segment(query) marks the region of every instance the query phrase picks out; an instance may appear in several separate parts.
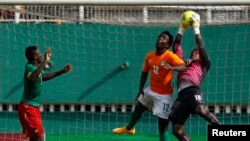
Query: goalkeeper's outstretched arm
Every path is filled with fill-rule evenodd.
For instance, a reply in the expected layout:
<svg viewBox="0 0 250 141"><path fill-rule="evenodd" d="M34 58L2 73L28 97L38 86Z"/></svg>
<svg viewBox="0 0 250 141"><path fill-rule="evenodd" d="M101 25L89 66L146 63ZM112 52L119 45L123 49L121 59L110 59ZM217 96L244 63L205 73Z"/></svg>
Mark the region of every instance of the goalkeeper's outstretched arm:
<svg viewBox="0 0 250 141"><path fill-rule="evenodd" d="M200 17L197 13L196 15L192 17L193 21L193 27L196 39L196 43L197 47L200 57L201 65L207 69L206 71L208 71L209 70L211 65L207 52L205 48L204 42L200 33Z"/></svg>

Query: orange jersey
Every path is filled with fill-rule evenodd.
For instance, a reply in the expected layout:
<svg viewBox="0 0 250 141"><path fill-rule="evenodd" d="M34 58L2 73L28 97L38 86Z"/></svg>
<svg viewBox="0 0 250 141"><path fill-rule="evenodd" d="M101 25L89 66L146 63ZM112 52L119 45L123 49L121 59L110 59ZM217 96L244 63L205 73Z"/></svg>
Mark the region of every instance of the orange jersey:
<svg viewBox="0 0 250 141"><path fill-rule="evenodd" d="M180 59L177 55L172 52L168 50L161 55L157 56L155 52L155 51L148 53L146 56L142 70L144 72L149 72L150 76L150 88L155 92L161 94L172 94L173 92L173 88L171 84L172 79L173 75L173 71L164 67L166 63L172 66L178 66L184 64L183 60Z"/></svg>

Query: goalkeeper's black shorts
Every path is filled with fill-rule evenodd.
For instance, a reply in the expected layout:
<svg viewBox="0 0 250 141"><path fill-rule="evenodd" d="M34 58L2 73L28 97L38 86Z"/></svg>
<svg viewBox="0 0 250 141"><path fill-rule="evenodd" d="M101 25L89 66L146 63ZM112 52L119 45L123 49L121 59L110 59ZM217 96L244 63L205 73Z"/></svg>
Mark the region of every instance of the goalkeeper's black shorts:
<svg viewBox="0 0 250 141"><path fill-rule="evenodd" d="M194 86L190 86L182 90L178 93L178 96L174 103L172 107L171 112L169 116L169 119L173 122L184 125L190 114L195 114L195 107L197 107L199 105L203 104L202 92L200 88Z"/></svg>

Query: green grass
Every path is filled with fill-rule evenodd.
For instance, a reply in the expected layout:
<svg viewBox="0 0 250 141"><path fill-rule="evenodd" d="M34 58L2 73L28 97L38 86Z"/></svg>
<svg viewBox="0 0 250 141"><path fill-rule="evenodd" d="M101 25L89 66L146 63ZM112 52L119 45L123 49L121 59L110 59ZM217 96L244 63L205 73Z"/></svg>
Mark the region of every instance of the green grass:
<svg viewBox="0 0 250 141"><path fill-rule="evenodd" d="M158 135L122 135L104 134L96 134L74 135L68 135L50 134L46 134L46 141L75 141L79 140L90 141L158 141ZM189 137L191 137L192 141L205 141L207 140L206 135L193 135ZM169 141L177 141L177 139L171 135Z"/></svg>

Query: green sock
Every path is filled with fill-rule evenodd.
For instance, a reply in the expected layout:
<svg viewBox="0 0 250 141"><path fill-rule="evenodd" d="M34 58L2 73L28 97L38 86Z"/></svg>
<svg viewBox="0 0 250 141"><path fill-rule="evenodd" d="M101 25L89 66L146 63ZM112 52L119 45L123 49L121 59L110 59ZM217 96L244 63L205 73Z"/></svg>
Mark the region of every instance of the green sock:
<svg viewBox="0 0 250 141"><path fill-rule="evenodd" d="M169 135L168 131L164 131L166 132L160 132L159 137L159 141L168 141Z"/></svg>
<svg viewBox="0 0 250 141"><path fill-rule="evenodd" d="M130 121L128 125L127 126L128 129L132 129L140 118L141 118L141 115L139 114L135 111L134 111L131 116L130 119Z"/></svg>

